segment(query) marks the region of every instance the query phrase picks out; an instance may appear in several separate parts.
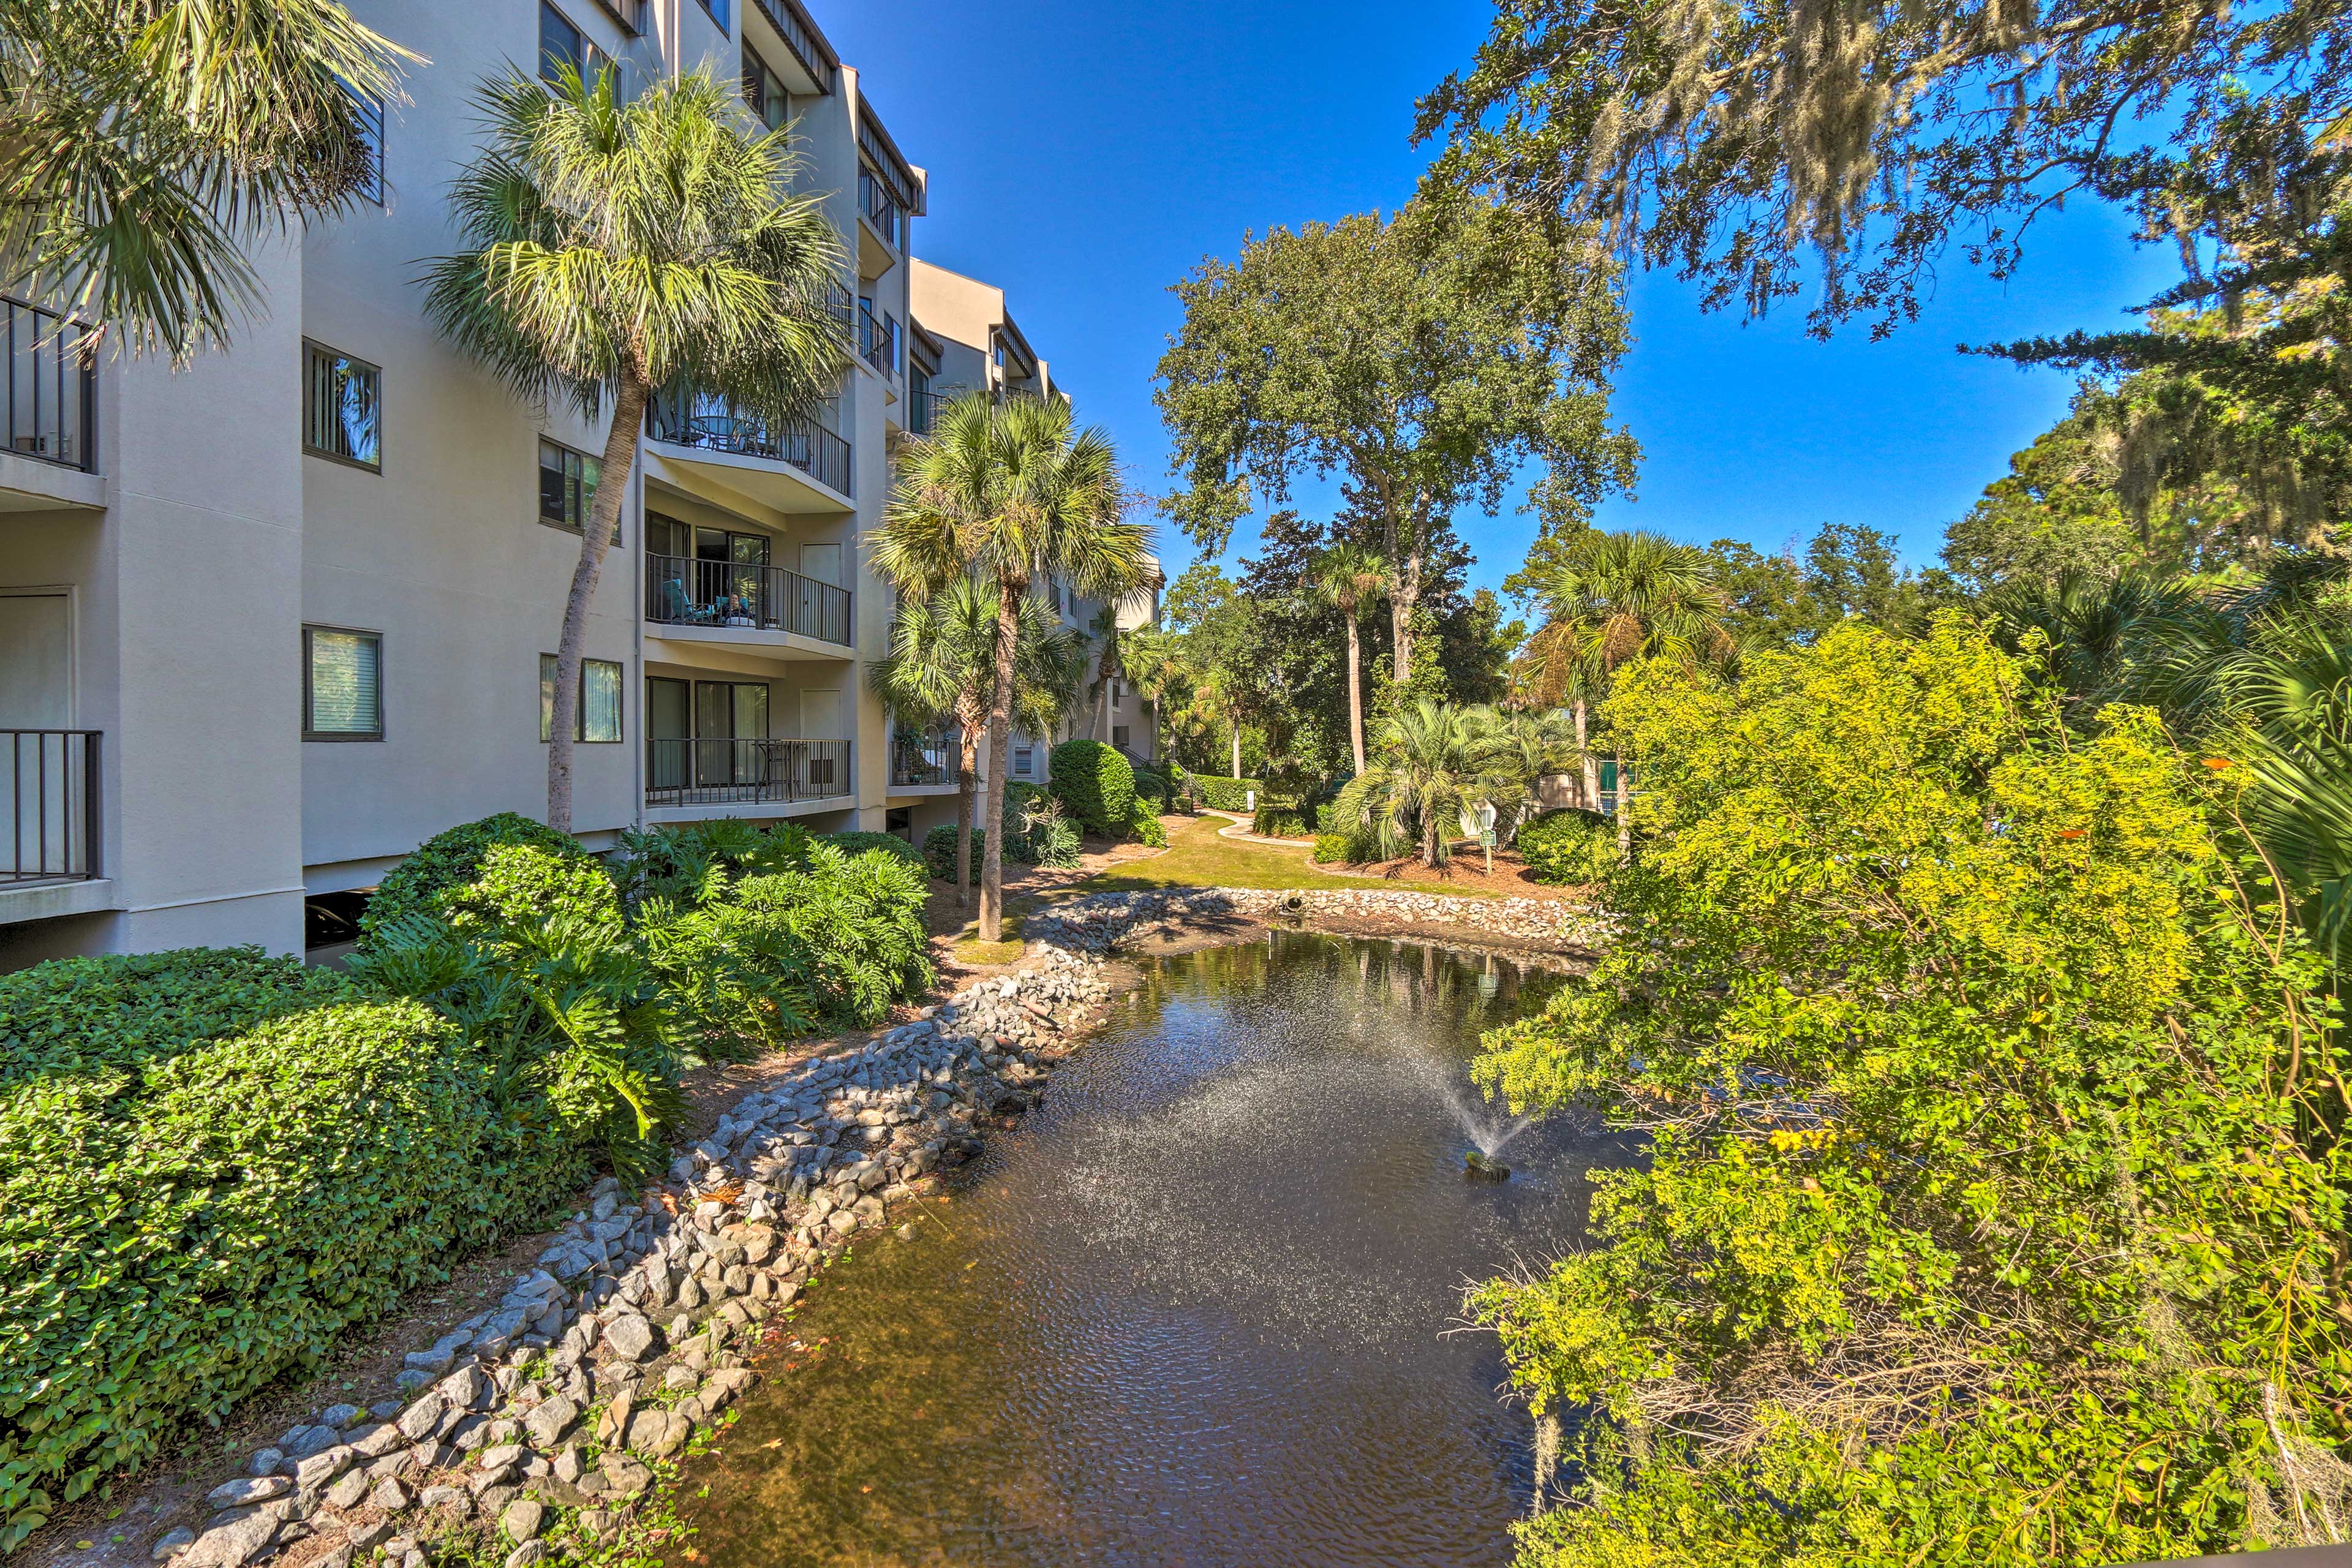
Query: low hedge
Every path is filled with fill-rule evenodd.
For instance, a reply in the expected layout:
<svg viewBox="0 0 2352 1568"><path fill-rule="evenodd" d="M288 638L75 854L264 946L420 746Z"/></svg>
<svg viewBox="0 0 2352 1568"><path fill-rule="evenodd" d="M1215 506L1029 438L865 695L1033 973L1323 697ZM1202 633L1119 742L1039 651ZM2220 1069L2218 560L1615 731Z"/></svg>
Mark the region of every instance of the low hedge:
<svg viewBox="0 0 2352 1568"><path fill-rule="evenodd" d="M1054 748L1048 760L1051 791L1070 816L1089 831L1108 837L1119 834L1131 820L1137 792L1136 775L1125 755L1112 746L1095 740L1073 739Z"/></svg>
<svg viewBox="0 0 2352 1568"><path fill-rule="evenodd" d="M1261 837L1293 838L1305 838L1311 835L1312 829L1305 813L1298 805L1289 803L1263 801L1253 816L1253 832Z"/></svg>
<svg viewBox="0 0 2352 1568"><path fill-rule="evenodd" d="M1535 880L1550 885L1581 886L1604 879L1619 861L1615 830L1609 819L1596 813L1568 809L1545 814L1519 828L1515 846Z"/></svg>
<svg viewBox="0 0 2352 1568"><path fill-rule="evenodd" d="M323 1355L339 1330L383 1311L404 1290L445 1275L445 1258L533 1219L587 1177L584 1151L564 1145L543 1098L497 1105L493 1079L458 1029L418 1003L369 996L354 982L243 950L74 960L0 976L7 1072L0 1104L0 1551L15 1546L55 1509L150 1456L193 1421L218 1421L243 1395Z"/></svg>
<svg viewBox="0 0 2352 1568"><path fill-rule="evenodd" d="M1265 793L1264 781L1259 779L1230 778L1194 773L1187 776L1206 805L1218 810L1237 813L1254 810L1249 802L1252 791L1262 798Z"/></svg>
<svg viewBox="0 0 2352 1568"><path fill-rule="evenodd" d="M1159 807L1153 803L1139 797L1135 802L1129 826L1129 837L1150 847L1166 848L1169 841Z"/></svg>
<svg viewBox="0 0 2352 1568"><path fill-rule="evenodd" d="M1343 864L1351 862L1351 839L1345 834L1325 832L1318 834L1315 838L1312 858L1317 864Z"/></svg>

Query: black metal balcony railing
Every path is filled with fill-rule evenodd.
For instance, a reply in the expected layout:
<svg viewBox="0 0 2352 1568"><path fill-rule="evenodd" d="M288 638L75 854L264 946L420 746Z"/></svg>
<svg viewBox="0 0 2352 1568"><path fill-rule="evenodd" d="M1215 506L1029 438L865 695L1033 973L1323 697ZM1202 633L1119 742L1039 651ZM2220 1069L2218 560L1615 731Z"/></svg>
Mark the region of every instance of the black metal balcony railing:
<svg viewBox="0 0 2352 1568"><path fill-rule="evenodd" d="M4 314L7 360L4 405L5 447L14 453L87 471L94 467L95 366L86 356L88 328L62 314L0 294L0 314Z"/></svg>
<svg viewBox="0 0 2352 1568"><path fill-rule="evenodd" d="M100 875L100 735L98 731L65 730L0 730L0 757L7 770L0 787L9 799L10 842L0 862L0 887L35 881L90 879Z"/></svg>
<svg viewBox="0 0 2352 1568"><path fill-rule="evenodd" d="M904 210L892 192L871 170L861 165L859 175L860 210L894 250L904 250Z"/></svg>
<svg viewBox="0 0 2352 1568"><path fill-rule="evenodd" d="M650 554L646 555L646 618L666 625L730 626L792 633L845 647L852 645L853 599L851 592L778 567Z"/></svg>
<svg viewBox="0 0 2352 1568"><path fill-rule="evenodd" d="M898 367L900 331L898 321L885 312L878 316L861 302L859 312L859 352L870 365L884 375L895 374Z"/></svg>
<svg viewBox="0 0 2352 1568"><path fill-rule="evenodd" d="M910 395L910 403L908 430L912 435L924 436L930 434L937 426L943 412L955 399L951 394L926 391Z"/></svg>
<svg viewBox="0 0 2352 1568"><path fill-rule="evenodd" d="M844 496L852 495L852 447L844 438L806 419L776 426L712 400L657 395L647 406L647 437L670 444L785 462Z"/></svg>
<svg viewBox="0 0 2352 1568"><path fill-rule="evenodd" d="M648 742L647 806L652 807L781 804L843 797L852 794L851 744L848 741L655 739Z"/></svg>
<svg viewBox="0 0 2352 1568"><path fill-rule="evenodd" d="M937 787L956 784L959 760L957 744L951 731L934 731L927 733L904 733L894 735L890 784L898 787Z"/></svg>

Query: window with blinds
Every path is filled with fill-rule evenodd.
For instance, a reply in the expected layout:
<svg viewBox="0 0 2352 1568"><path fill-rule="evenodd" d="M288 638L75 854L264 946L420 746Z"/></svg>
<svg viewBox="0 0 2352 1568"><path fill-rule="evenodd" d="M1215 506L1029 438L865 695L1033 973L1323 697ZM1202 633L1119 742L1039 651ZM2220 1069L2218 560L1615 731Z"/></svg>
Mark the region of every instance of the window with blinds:
<svg viewBox="0 0 2352 1568"><path fill-rule="evenodd" d="M307 452L380 471L380 371L377 367L317 343L304 342L303 443Z"/></svg>
<svg viewBox="0 0 2352 1568"><path fill-rule="evenodd" d="M566 66L577 72L583 81L593 85L599 75L613 65L612 59L559 10L543 0L540 8L540 78L552 86L560 81Z"/></svg>
<svg viewBox="0 0 2352 1568"><path fill-rule="evenodd" d="M617 743L623 740L622 710L623 665L614 661L583 658L580 674L580 694L575 718L574 742L584 743ZM554 654L541 654L540 660L540 731L541 742L551 741L558 659Z"/></svg>
<svg viewBox="0 0 2352 1568"><path fill-rule="evenodd" d="M304 683L304 739L319 741L381 741L384 733L381 680L382 637L378 633L311 626L303 628Z"/></svg>
<svg viewBox="0 0 2352 1568"><path fill-rule="evenodd" d="M770 130L782 130L789 121L791 113L789 95L782 80L748 44L743 50L743 95L748 105Z"/></svg>

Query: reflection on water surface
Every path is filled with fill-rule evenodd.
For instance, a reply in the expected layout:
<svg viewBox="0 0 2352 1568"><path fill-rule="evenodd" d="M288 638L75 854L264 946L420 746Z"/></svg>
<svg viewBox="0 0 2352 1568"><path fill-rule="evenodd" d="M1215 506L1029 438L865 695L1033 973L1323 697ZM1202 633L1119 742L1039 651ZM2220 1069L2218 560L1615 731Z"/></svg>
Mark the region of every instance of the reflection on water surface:
<svg viewBox="0 0 2352 1568"><path fill-rule="evenodd" d="M1574 1246L1585 1206L1584 1171L1629 1157L1618 1141L1558 1119L1520 1129L1469 1089L1466 1069L1480 1031L1539 1007L1559 981L1504 961L1412 945L1276 931L1260 942L1156 961L1095 1042L1059 1068L1044 1107L990 1150L965 1195L917 1222L917 1241L870 1241L824 1278L791 1331L808 1349L774 1362L734 1427L689 1473L687 1509L707 1561L730 1568L802 1564L1486 1564L1502 1562L1530 1484L1530 1429L1524 1412L1498 1402L1502 1368L1491 1338L1453 1330L1465 1281ZM1496 1143L1516 1175L1501 1187L1464 1181L1464 1151Z"/></svg>

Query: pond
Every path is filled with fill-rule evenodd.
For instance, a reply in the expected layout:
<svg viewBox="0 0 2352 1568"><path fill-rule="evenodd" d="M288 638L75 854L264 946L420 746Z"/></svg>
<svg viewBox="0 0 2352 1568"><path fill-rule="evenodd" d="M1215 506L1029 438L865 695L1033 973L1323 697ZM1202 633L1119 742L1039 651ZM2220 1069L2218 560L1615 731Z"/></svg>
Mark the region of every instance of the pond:
<svg viewBox="0 0 2352 1568"><path fill-rule="evenodd" d="M982 1158L965 1193L915 1217L915 1240L872 1239L823 1277L734 1426L688 1470L684 1506L704 1562L736 1568L799 1564L1487 1564L1502 1562L1532 1492L1534 1436L1525 1409L1505 1403L1496 1342L1460 1325L1463 1286L1579 1243L1590 1168L1629 1162L1625 1142L1563 1118L1522 1126L1478 1100L1466 1073L1481 1031L1540 1007L1560 979L1507 960L1416 945L1278 931L1254 942L1153 961L1095 1040L1058 1068L1045 1104ZM1465 1182L1463 1155L1483 1142L1515 1171L1502 1185Z"/></svg>

